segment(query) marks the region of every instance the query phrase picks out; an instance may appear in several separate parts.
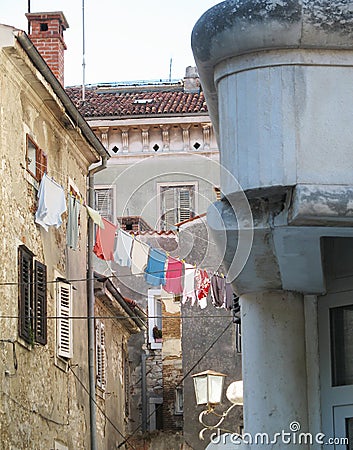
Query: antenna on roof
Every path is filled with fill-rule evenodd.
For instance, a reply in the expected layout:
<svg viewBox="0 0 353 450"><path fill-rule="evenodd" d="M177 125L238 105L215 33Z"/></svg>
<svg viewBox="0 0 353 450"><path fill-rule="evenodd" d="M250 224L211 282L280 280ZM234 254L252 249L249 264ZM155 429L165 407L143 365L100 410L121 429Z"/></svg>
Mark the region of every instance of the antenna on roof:
<svg viewBox="0 0 353 450"><path fill-rule="evenodd" d="M28 13L32 12L31 11L31 0L28 0ZM31 31L30 26L30 22L28 19L28 33L29 35Z"/></svg>
<svg viewBox="0 0 353 450"><path fill-rule="evenodd" d="M82 102L86 101L85 100L85 65L86 67L85 58L85 9L84 0L82 0Z"/></svg>
<svg viewBox="0 0 353 450"><path fill-rule="evenodd" d="M169 73L169 82L171 82L172 70L172 58L170 58Z"/></svg>

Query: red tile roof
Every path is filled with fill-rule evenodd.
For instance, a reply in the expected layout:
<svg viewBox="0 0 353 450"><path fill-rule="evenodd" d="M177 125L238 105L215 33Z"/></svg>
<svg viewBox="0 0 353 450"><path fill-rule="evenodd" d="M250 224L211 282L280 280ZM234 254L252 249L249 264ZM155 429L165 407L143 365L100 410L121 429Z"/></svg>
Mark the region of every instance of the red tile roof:
<svg viewBox="0 0 353 450"><path fill-rule="evenodd" d="M125 90L120 86L115 89L111 87L93 86L86 87L85 94L85 102L82 104L81 97L82 91L81 87L69 87L65 90L81 113L85 118L121 116L119 117L144 116L155 116L188 114L193 115L208 112L205 99L202 91L198 93L187 93L183 91L183 87L179 85L169 87L165 87L162 91L158 86L155 90L150 85L147 90L142 86L132 89L127 86Z"/></svg>

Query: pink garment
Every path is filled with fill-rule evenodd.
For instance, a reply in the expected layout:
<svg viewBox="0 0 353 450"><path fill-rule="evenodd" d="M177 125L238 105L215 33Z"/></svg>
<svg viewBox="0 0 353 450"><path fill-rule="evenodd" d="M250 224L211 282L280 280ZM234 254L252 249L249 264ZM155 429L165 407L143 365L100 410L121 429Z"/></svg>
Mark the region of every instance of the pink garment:
<svg viewBox="0 0 353 450"><path fill-rule="evenodd" d="M96 241L93 250L97 257L103 260L110 261L114 261L114 242L115 238L116 226L107 220L102 218L104 225L104 229L100 228L97 228L96 237Z"/></svg>
<svg viewBox="0 0 353 450"><path fill-rule="evenodd" d="M168 257L166 275L166 283L164 287L164 290L170 293L180 295L183 291L182 279L183 269L183 262L170 257Z"/></svg>

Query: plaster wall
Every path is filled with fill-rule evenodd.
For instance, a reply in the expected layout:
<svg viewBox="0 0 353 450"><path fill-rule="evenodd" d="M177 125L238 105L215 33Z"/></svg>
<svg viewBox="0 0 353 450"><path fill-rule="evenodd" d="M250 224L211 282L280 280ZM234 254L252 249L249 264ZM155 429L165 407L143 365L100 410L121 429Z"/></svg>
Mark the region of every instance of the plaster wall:
<svg viewBox="0 0 353 450"><path fill-rule="evenodd" d="M126 364L128 364L127 351L127 342L130 334L123 325L124 320L115 319L109 319L112 315L111 311L103 305L100 301L96 301L96 306L95 311L96 315L104 325L105 332L106 366L106 386L105 391L97 387L97 401L100 409L97 412L97 427L99 438L98 447L104 449L114 448L122 442L123 437L127 435L126 425L130 410L126 408L127 394L125 383L130 381L125 376ZM112 421L116 428L112 426L107 417ZM120 434L116 429L120 430Z"/></svg>
<svg viewBox="0 0 353 450"><path fill-rule="evenodd" d="M198 434L202 427L197 418L204 407L196 405L192 375L210 369L226 374L225 389L233 381L242 380L242 354L236 351L236 331L231 312L223 308L215 308L209 296L206 309L200 309L196 304L192 306L189 302L181 306L182 324L182 353L184 401L184 431L185 443L195 450L204 450L211 433L205 433L205 441L201 441ZM182 226L179 233L180 247L183 254L187 254L187 261L200 267L207 267L210 271L215 270L226 273L222 265L222 250L216 246L204 217L195 220ZM239 433L243 424L242 406L236 406L224 423L224 427ZM219 410L223 412L231 405L224 396Z"/></svg>
<svg viewBox="0 0 353 450"><path fill-rule="evenodd" d="M63 123L63 109L53 95L50 88L21 51L16 59L0 48L0 172L1 176L0 191L1 264L0 276L1 282L12 283L1 287L1 315L12 317L0 321L0 392L1 398L0 425L0 442L3 449L43 449L53 448L55 438L71 448L88 449L89 433L88 396L76 376L88 387L87 348L87 336L86 321L78 319L73 321L73 357L69 362L73 369L68 369L68 363L56 356L56 283L52 281L58 276L77 281L73 282L75 289L73 296L73 316L86 316L86 214L82 209L79 248L76 252L66 248L66 213L63 217L63 223L59 229L51 227L48 233L34 223L34 216L37 205L37 193L38 185L26 169L26 136L27 132L48 157L48 174L63 186L67 195L70 179L85 199L86 177L89 164L96 159L90 147L86 144L91 161L83 157L80 147L81 137L77 134L70 135ZM30 346L18 337L18 284L17 251L20 244L25 244L34 254L36 259L47 266L48 288L47 292L48 332L47 344Z"/></svg>
<svg viewBox="0 0 353 450"><path fill-rule="evenodd" d="M197 195L195 197L195 214L205 213L215 197L213 187L219 185L219 167L217 163L205 157L196 155L182 154L175 155L171 154L164 154L160 156L156 155L131 163L118 158L119 164L111 163L103 173L98 173L95 178L95 185L116 186L116 206L117 216L141 216L153 228L158 229L158 219L161 213L160 208L159 183L176 184L195 183Z"/></svg>

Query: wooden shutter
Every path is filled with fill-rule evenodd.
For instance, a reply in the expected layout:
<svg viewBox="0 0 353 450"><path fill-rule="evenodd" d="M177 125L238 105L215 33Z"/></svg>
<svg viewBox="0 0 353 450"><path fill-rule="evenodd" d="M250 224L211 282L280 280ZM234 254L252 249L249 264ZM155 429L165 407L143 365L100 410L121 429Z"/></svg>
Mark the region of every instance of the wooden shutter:
<svg viewBox="0 0 353 450"><path fill-rule="evenodd" d="M161 227L163 230L167 230L171 228L177 221L176 213L177 211L176 197L175 192L175 188L171 187L165 187L161 189L162 199L162 209L161 213L162 222Z"/></svg>
<svg viewBox="0 0 353 450"><path fill-rule="evenodd" d="M101 321L97 321L96 326L96 376L97 384L100 388L104 390L106 386L106 370L105 337L105 330L104 325Z"/></svg>
<svg viewBox="0 0 353 450"><path fill-rule="evenodd" d="M95 189L95 209L98 210L102 217L108 220L114 224L113 209L113 189L109 188L103 189Z"/></svg>
<svg viewBox="0 0 353 450"><path fill-rule="evenodd" d="M63 282L58 282L57 287L57 313L58 317L57 322L57 340L58 356L66 358L72 358L72 321L71 317L72 313L72 287L70 284Z"/></svg>
<svg viewBox="0 0 353 450"><path fill-rule="evenodd" d="M192 184L191 186L170 186L161 188L161 204L162 208L161 215L162 222L161 229L167 230L177 223L187 220L193 217L194 201L194 194L195 188Z"/></svg>
<svg viewBox="0 0 353 450"><path fill-rule="evenodd" d="M130 386L130 372L129 361L126 354L125 350L123 350L123 360L124 366L123 370L124 376L124 384L125 404L125 414L128 418L129 414L129 410Z"/></svg>
<svg viewBox="0 0 353 450"><path fill-rule="evenodd" d="M47 342L47 270L45 265L35 260L34 271L34 297L33 301L34 317L34 338L36 342L45 345Z"/></svg>
<svg viewBox="0 0 353 450"><path fill-rule="evenodd" d="M47 156L42 150L38 148L37 150L36 169L36 177L38 181L42 181L41 180L43 176L47 171Z"/></svg>
<svg viewBox="0 0 353 450"><path fill-rule="evenodd" d="M191 187L188 188L186 187L184 188L179 188L178 193L178 222L182 222L191 218L192 208L192 203Z"/></svg>
<svg viewBox="0 0 353 450"><path fill-rule="evenodd" d="M33 343L34 336L33 335L33 254L23 245L18 248L18 261L19 295L19 336L29 343Z"/></svg>

